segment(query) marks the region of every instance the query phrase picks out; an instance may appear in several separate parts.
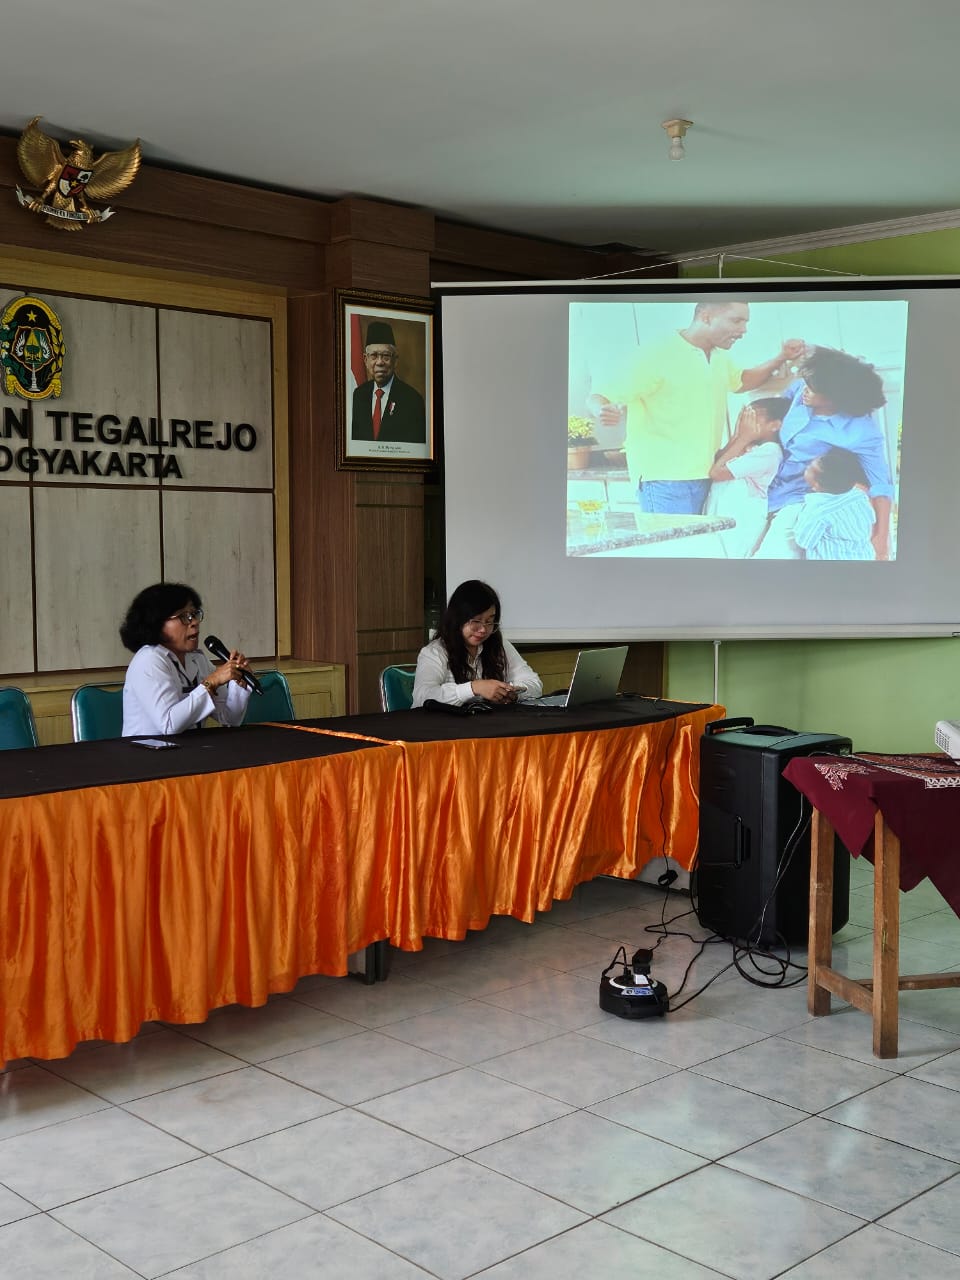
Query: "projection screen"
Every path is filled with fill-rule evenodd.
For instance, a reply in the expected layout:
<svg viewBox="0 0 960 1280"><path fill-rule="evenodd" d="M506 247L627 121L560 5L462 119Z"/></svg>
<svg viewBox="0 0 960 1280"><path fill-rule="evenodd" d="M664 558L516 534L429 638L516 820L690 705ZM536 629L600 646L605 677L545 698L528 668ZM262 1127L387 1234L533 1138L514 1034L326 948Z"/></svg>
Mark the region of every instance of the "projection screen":
<svg viewBox="0 0 960 1280"><path fill-rule="evenodd" d="M437 287L447 586L479 576L501 593L504 626L512 639L528 642L801 636L942 635L960 631L955 569L960 471L960 286L954 279L766 281L448 285Z"/></svg>

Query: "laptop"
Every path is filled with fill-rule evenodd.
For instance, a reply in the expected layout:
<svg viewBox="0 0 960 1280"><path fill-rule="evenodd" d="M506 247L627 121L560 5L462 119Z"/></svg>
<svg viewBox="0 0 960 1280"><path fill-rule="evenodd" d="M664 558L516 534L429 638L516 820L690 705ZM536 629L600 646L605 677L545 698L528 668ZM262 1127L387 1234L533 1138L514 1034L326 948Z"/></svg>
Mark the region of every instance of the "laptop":
<svg viewBox="0 0 960 1280"><path fill-rule="evenodd" d="M553 707L570 708L613 699L617 696L619 685L629 648L624 645L591 650L582 650L578 654L570 685L567 692L528 700L521 700L521 707Z"/></svg>

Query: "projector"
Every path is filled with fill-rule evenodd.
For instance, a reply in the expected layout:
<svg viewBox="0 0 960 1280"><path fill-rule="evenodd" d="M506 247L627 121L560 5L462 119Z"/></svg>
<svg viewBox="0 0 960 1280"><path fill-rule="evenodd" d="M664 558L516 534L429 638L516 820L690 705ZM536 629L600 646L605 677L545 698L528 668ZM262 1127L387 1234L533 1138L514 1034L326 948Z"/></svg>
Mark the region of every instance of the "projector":
<svg viewBox="0 0 960 1280"><path fill-rule="evenodd" d="M935 743L938 748L956 760L960 760L960 721L942 720L936 723L935 734Z"/></svg>

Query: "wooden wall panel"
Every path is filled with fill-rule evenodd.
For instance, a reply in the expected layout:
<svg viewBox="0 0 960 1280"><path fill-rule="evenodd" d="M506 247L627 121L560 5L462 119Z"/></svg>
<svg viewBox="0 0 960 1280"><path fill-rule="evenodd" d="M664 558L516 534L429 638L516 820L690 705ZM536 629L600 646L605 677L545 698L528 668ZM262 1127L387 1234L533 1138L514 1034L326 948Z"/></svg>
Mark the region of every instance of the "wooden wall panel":
<svg viewBox="0 0 960 1280"><path fill-rule="evenodd" d="M415 505L377 505L366 503L362 489L358 494L357 516L359 585L357 622L359 631L423 627L423 532L422 501Z"/></svg>
<svg viewBox="0 0 960 1280"><path fill-rule="evenodd" d="M254 450L182 449L176 450L184 479L165 482L170 485L258 488L269 489L273 486L273 449L271 335L269 321L168 310L159 316L160 403L163 419L202 420L213 423L211 440L222 440L223 423L252 425L258 434Z"/></svg>
<svg viewBox="0 0 960 1280"><path fill-rule="evenodd" d="M169 491L165 485L162 499L163 515L164 573L170 580L187 582L200 592L205 607L204 634L209 630L220 636L228 647L237 646L249 657L273 657L278 652L274 619L273 496L267 493Z"/></svg>
<svg viewBox="0 0 960 1280"><path fill-rule="evenodd" d="M326 282L331 285L425 297L430 294L429 255L423 251L361 241L345 241L330 245L327 254Z"/></svg>
<svg viewBox="0 0 960 1280"><path fill-rule="evenodd" d="M429 211L358 198L348 198L338 202L330 207L329 236L331 244L346 240L371 242L383 245L392 245L429 253L433 249L435 241L435 217Z"/></svg>
<svg viewBox="0 0 960 1280"><path fill-rule="evenodd" d="M32 565L30 496L28 488L11 485L4 490L0 499L0 545L3 549L3 569L0 575L0 648L3 670L9 672L30 672L34 668L33 631L30 622L32 611Z"/></svg>
<svg viewBox="0 0 960 1280"><path fill-rule="evenodd" d="M38 671L55 671L116 666L129 660L119 638L117 630L132 598L140 589L160 578L160 542L159 493L150 491L36 486L33 493L36 553L36 591Z"/></svg>
<svg viewBox="0 0 960 1280"><path fill-rule="evenodd" d="M348 699L355 682L357 576L354 501L355 473L337 471L334 389L334 318L332 293L325 292L310 297L291 299L288 312L290 493L291 509L292 629L294 657L341 663L347 667Z"/></svg>

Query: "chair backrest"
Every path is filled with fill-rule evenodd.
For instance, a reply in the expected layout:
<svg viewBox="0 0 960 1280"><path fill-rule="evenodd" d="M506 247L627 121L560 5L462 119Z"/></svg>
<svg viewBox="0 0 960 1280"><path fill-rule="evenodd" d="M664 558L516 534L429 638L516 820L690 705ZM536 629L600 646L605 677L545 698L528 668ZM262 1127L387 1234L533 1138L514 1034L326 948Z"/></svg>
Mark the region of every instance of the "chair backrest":
<svg viewBox="0 0 960 1280"><path fill-rule="evenodd" d="M247 724L263 722L282 722L295 720L295 714L289 686L284 675L279 670L256 673L263 689L263 696L253 694L249 699L243 723Z"/></svg>
<svg viewBox="0 0 960 1280"><path fill-rule="evenodd" d="M38 746L38 741L32 707L26 694L17 687L2 687L0 691L0 750Z"/></svg>
<svg viewBox="0 0 960 1280"><path fill-rule="evenodd" d="M103 686L85 685L77 688L71 699L71 713L74 742L118 738L122 736L123 724L122 685Z"/></svg>
<svg viewBox="0 0 960 1280"><path fill-rule="evenodd" d="M395 665L384 668L380 673L379 682L381 706L384 712L410 709L412 705L415 670L415 665Z"/></svg>

